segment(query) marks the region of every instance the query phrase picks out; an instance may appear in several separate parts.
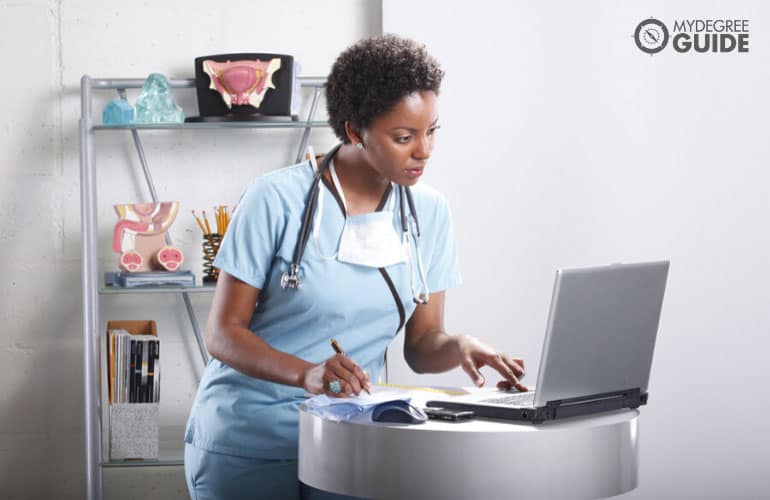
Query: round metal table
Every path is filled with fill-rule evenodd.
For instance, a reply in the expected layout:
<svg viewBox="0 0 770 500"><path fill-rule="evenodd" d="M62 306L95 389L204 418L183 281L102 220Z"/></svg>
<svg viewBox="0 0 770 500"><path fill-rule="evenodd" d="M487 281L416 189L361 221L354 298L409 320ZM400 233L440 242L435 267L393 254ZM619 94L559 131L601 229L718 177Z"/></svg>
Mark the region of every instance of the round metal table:
<svg viewBox="0 0 770 500"><path fill-rule="evenodd" d="M535 425L486 420L475 420L459 423L434 420L418 425L374 423L370 425L331 421L306 412L303 406L300 412L299 431L299 479L306 484L326 491L367 498L386 499L550 499L596 499L620 494L635 489L638 481L638 410L626 410Z"/></svg>

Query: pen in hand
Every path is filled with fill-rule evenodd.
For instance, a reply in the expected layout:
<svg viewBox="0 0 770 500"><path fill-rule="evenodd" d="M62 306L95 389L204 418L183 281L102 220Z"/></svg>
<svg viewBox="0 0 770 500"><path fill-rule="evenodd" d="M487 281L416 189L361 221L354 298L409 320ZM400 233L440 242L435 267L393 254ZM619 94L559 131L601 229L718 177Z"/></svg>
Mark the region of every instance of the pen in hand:
<svg viewBox="0 0 770 500"><path fill-rule="evenodd" d="M334 338L330 339L330 343L335 352L335 353L339 354L343 356L346 356L346 354L339 345L336 341ZM367 394L371 395L370 391L367 388L363 387L362 388Z"/></svg>

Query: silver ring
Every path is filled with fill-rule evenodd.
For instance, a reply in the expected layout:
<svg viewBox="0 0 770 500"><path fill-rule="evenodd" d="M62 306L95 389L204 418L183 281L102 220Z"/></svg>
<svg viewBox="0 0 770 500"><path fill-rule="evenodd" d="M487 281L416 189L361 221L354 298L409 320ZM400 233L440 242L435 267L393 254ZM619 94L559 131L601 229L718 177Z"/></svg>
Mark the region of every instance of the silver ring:
<svg viewBox="0 0 770 500"><path fill-rule="evenodd" d="M342 386L340 381L338 380L333 380L329 382L328 383L328 387L329 391L335 394L339 394L342 390Z"/></svg>

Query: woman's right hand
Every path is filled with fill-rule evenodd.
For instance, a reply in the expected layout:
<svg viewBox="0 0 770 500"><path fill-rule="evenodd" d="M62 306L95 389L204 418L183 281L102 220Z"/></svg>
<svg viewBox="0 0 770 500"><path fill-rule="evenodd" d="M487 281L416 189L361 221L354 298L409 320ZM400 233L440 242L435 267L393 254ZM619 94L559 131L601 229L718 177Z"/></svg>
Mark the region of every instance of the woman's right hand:
<svg viewBox="0 0 770 500"><path fill-rule="evenodd" d="M303 374L302 387L311 394L319 394L323 393L330 397L347 397L359 394L365 388L371 392L371 384L368 374L350 358L341 354L337 354L322 363L313 366ZM329 384L334 381L339 381L342 390L338 393L332 392Z"/></svg>

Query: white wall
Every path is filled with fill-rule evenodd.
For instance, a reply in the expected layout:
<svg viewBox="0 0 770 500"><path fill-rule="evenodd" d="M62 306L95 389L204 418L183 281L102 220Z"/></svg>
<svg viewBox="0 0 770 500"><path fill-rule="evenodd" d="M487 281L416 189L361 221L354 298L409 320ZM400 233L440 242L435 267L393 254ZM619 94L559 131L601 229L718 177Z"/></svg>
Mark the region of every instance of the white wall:
<svg viewBox="0 0 770 500"><path fill-rule="evenodd" d="M766 450L769 378L766 370L770 328L768 215L770 211L768 162L770 10L762 1L710 2L513 2L483 0L467 3L383 1L383 29L424 41L447 71L441 98L441 132L424 180L446 193L452 205L465 284L448 294L447 319L449 331L474 334L527 361L529 383L535 383L555 268L670 258L671 268L650 383L650 402L641 415L641 485L624 499L749 499L770 497L770 459ZM683 18L750 19L750 52L746 54L676 54L669 49L651 57L638 50L631 36L638 22L651 16L667 22ZM392 381L468 385L463 372L414 378L403 364L391 366Z"/></svg>
<svg viewBox="0 0 770 500"><path fill-rule="evenodd" d="M6 75L0 81L0 176L0 266L5 299L0 304L0 377L5 387L0 393L0 483L3 498L83 498L85 493L83 417L78 134L80 76L86 73L94 77L145 77L153 71L175 78L192 77L194 57L215 53L257 51L293 54L302 64L302 75L325 76L338 52L359 38L380 32L380 3L363 0L316 1L234 1L217 8L217 2L189 1L147 2L32 0L25 2L0 2L0 43ZM161 198L181 200L182 210L170 233L186 254L190 268L200 272L200 233L188 210L207 208L220 203L233 204L245 183L255 176L293 161L300 135L299 131L197 131L181 133L157 132L141 134ZM202 366L180 298L171 296L131 297L104 297L100 324L109 319L156 319L164 342L162 428L166 436L179 441ZM115 256L110 253L109 240L115 217L111 203L150 199L128 133L97 133L100 270L115 269ZM187 494L180 468L106 469L105 498L186 498ZM177 91L176 98L190 116L197 113L194 92ZM335 142L330 131L315 131L310 140L321 151ZM210 297L194 297L199 319L204 324ZM104 104L115 95L103 94L93 108L98 120Z"/></svg>

